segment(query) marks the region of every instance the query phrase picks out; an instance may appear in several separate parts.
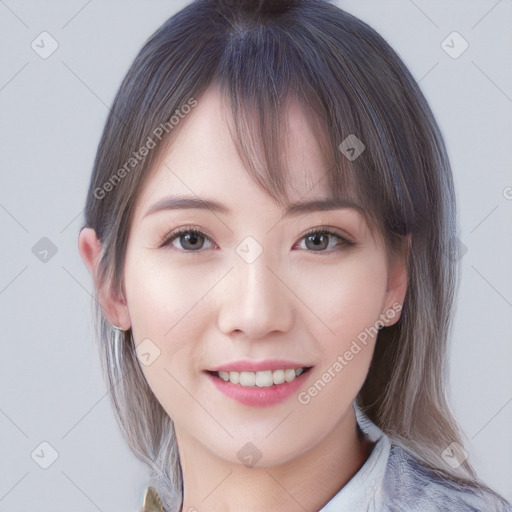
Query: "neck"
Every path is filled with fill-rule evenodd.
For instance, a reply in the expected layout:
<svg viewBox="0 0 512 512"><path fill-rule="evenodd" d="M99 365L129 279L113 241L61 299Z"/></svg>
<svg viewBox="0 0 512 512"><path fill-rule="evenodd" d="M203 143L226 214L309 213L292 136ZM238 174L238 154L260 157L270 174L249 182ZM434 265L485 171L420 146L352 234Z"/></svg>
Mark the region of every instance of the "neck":
<svg viewBox="0 0 512 512"><path fill-rule="evenodd" d="M175 426L179 447L184 489L182 512L197 512L205 510L230 512L271 510L275 512L302 512L306 510L319 510L334 497L357 472L368 458L371 447L358 428L353 408L350 407L348 412L340 421L323 439L306 451L278 465L247 467L219 457Z"/></svg>

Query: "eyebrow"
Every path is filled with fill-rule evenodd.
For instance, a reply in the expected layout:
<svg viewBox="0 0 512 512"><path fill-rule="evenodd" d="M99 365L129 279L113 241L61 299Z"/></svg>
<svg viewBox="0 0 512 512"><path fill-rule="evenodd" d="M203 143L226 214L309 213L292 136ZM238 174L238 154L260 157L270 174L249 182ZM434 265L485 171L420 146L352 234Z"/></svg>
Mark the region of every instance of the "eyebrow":
<svg viewBox="0 0 512 512"><path fill-rule="evenodd" d="M169 210L194 209L205 210L230 215L232 212L228 207L216 201L209 199L190 196L175 196L163 198L151 206L145 213L143 218L157 212ZM359 205L349 200L334 198L336 199L318 199L302 202L291 203L287 207L283 218L298 216L302 214L320 211L327 211L343 209L354 209L362 213L364 212L363 208Z"/></svg>

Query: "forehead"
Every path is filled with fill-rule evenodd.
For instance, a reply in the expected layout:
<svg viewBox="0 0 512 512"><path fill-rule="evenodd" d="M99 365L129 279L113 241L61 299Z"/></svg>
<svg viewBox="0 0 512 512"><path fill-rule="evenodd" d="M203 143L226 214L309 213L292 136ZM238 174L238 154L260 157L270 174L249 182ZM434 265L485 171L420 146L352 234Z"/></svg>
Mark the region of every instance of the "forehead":
<svg viewBox="0 0 512 512"><path fill-rule="evenodd" d="M159 162L151 172L139 199L139 204L143 205L167 194L206 195L225 199L236 207L236 202L245 202L249 197L254 200L263 199L265 192L258 188L245 168L229 130L234 130L230 104L224 94L213 85L198 99L198 105L180 122L179 129L169 146L163 151ZM290 97L286 106L285 132L275 141L277 150L285 156L289 173L286 177L290 200L294 201L327 195L326 163L314 129L309 122L307 112L294 97ZM257 141L251 139L258 152Z"/></svg>

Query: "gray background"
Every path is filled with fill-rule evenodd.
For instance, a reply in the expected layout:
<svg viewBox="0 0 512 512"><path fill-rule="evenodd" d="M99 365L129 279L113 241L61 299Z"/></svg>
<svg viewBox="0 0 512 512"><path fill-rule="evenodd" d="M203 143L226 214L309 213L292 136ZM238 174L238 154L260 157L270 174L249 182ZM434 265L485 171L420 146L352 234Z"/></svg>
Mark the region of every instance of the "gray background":
<svg viewBox="0 0 512 512"><path fill-rule="evenodd" d="M82 222L82 211L96 147L114 94L137 51L156 28L185 4L180 1L28 1L0 0L1 73L0 78L1 135L0 214L2 261L0 269L0 312L3 325L0 364L0 444L1 448L0 511L136 511L148 478L145 468L131 455L118 432L101 375L91 320L91 279L77 252L77 235ZM512 47L512 0L435 1L419 0L370 1L352 0L336 2L377 29L399 53L419 82L437 117L447 142L456 181L462 242L468 251L462 258L462 279L453 334L450 394L456 415L467 437L470 458L484 480L512 500L512 266L512 175L511 171L512 97L511 51ZM42 59L30 46L42 31L48 31L60 46L48 59ZM455 30L469 43L469 48L455 60L445 52L441 42ZM41 262L32 249L45 236L58 248ZM59 455L49 469L42 469L32 458L43 464L51 461L51 449L39 447L46 440ZM447 39L453 51L459 51L461 41Z"/></svg>

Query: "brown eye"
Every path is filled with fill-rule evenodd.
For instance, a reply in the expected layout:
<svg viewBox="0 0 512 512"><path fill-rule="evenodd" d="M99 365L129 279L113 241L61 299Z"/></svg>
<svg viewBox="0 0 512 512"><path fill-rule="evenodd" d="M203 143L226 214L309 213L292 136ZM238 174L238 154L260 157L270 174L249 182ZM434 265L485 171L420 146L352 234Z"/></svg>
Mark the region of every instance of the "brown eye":
<svg viewBox="0 0 512 512"><path fill-rule="evenodd" d="M309 232L304 235L299 243L296 247L307 250L311 252L326 253L343 249L345 247L352 247L356 246L356 243L339 233L333 231L329 229L320 228ZM302 246L302 239L304 243Z"/></svg>
<svg viewBox="0 0 512 512"><path fill-rule="evenodd" d="M175 239L178 240L182 248L186 250L196 250L201 249L204 243L205 239L203 235L193 232L182 234Z"/></svg>
<svg viewBox="0 0 512 512"><path fill-rule="evenodd" d="M329 235L322 233L317 233L309 235L305 238L307 248L315 251L320 250L324 250L328 247L329 243Z"/></svg>
<svg viewBox="0 0 512 512"><path fill-rule="evenodd" d="M199 252L201 249L210 248L213 244L209 236L195 229L181 229L183 230L176 231L172 233L162 242L161 247L166 246L171 246L178 251L191 252Z"/></svg>

